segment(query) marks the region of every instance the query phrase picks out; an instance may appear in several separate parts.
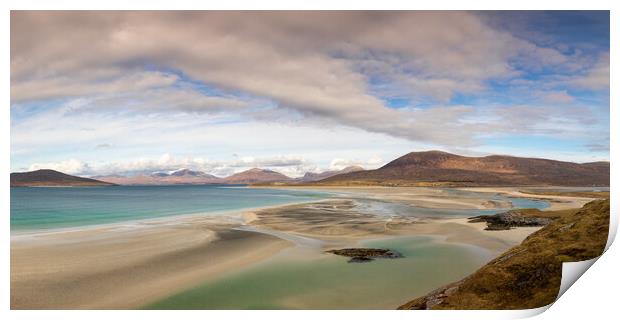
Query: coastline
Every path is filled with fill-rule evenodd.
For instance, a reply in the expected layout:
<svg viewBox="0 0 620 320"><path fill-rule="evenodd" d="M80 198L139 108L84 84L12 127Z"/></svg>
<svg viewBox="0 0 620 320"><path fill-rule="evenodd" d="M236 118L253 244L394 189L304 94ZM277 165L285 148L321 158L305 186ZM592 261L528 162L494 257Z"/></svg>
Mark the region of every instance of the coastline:
<svg viewBox="0 0 620 320"><path fill-rule="evenodd" d="M468 187L466 188L458 188L458 189L477 192L496 193L502 194L513 197L546 200L551 204L548 208L542 209L547 211L580 208L587 203L598 198L577 197L573 196L549 195L530 193L524 193L519 190L513 190L516 189L523 189L527 187L520 188L508 187L494 187L490 188L474 187Z"/></svg>
<svg viewBox="0 0 620 320"><path fill-rule="evenodd" d="M287 206L324 202L327 198L248 208L204 213L192 213L108 223L59 228L11 231L11 309L134 309L201 281L214 278L233 270L237 270L272 257L295 243L259 230L244 230L240 228L243 224L245 214L259 210L272 210ZM115 283L125 289L117 290L110 286ZM103 295L94 291L105 289L109 292ZM195 261L200 256L209 257L204 261Z"/></svg>
<svg viewBox="0 0 620 320"><path fill-rule="evenodd" d="M339 194L344 197L349 196L355 196L369 199L396 202L419 207L433 209L477 209L481 210L488 209L511 209L511 204L505 201L495 201L489 202L462 196L452 196L447 198L446 190L459 190L460 188L415 187L404 186L400 187L376 186L264 186L260 185L253 188L265 188L287 190L310 190L328 192Z"/></svg>
<svg viewBox="0 0 620 320"><path fill-rule="evenodd" d="M137 228L154 223L175 223L179 220L198 218L220 217L231 221L238 222L242 221L244 213L256 210L276 208L281 207L298 204L319 202L329 200L329 198L324 199L314 199L306 201L298 201L276 205L258 206L249 208L222 210L203 212L176 214L150 218L140 218L115 222L92 224L44 229L23 229L11 230L11 240L30 237L57 233L76 232L100 229L103 228Z"/></svg>
<svg viewBox="0 0 620 320"><path fill-rule="evenodd" d="M355 200L340 198L327 198L301 202L238 210L220 214L186 214L102 225L94 225L36 232L11 234L11 309L130 309L137 308L210 279L214 279L269 259L290 248L306 245L295 239L312 239L320 250L358 245L365 242L397 237L420 236L434 236L447 243L473 246L489 252L488 260L517 245L530 234L540 228L521 228L503 231L484 232L484 223L469 223L465 218L443 218L439 219L380 216L355 211L351 203ZM372 188L362 188L362 192L348 195L354 199L364 198ZM441 205L448 208L455 205L452 200ZM382 199L388 188L379 194Z"/></svg>

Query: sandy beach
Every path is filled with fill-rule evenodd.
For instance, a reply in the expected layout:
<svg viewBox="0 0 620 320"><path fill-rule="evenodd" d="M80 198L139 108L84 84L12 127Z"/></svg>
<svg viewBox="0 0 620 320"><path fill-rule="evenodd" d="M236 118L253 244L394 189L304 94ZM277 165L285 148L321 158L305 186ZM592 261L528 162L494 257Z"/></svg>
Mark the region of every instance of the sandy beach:
<svg viewBox="0 0 620 320"><path fill-rule="evenodd" d="M484 230L486 223L469 223L466 218L450 218L438 219L407 217L382 217L355 211L353 202L349 200L335 200L318 203L294 205L262 210L246 213L247 222L258 229L273 230L322 240L326 249L347 246L353 246L363 240L376 238L413 235L425 235L442 236L447 242L473 245L498 254L519 243L539 227L523 228L490 232Z"/></svg>
<svg viewBox="0 0 620 320"><path fill-rule="evenodd" d="M473 187L471 188L459 188L463 190L488 193L496 193L514 197L537 199L549 201L550 206L544 210L561 210L579 208L591 201L597 198L578 197L572 196L550 195L525 193L520 190L527 188L502 187L492 188Z"/></svg>
<svg viewBox="0 0 620 320"><path fill-rule="evenodd" d="M281 187L270 187L277 189L281 188L288 189L311 190L340 193L345 197L356 197L402 203L418 207L434 209L478 209L511 208L511 203L508 201L502 201L481 199L464 195L447 193L446 189L425 187L394 187L372 186L319 186L315 187L309 186L297 187L293 186ZM495 188L487 191L490 192L495 192Z"/></svg>
<svg viewBox="0 0 620 320"><path fill-rule="evenodd" d="M425 235L439 236L447 242L476 246L490 252L493 257L516 245L538 228L520 228L502 231L484 231L485 223L470 223L464 218L444 218L440 219L370 214L359 210L355 199L364 198L379 199L435 209L464 207L472 209L511 207L501 201L490 204L485 200L450 196L439 190L415 188L328 188L341 194L337 199L249 210L229 215L213 216L178 216L165 219L135 221L124 224L29 233L18 233L11 236L11 309L128 309L137 308L202 282L266 259L289 247L300 245L296 239L308 239L318 242L322 250L358 245L363 240L400 236ZM544 196L549 200L558 201L555 208L575 207L586 200L570 197ZM506 189L476 190L471 191L508 193L513 196L544 198Z"/></svg>
<svg viewBox="0 0 620 320"><path fill-rule="evenodd" d="M140 222L128 227L114 227L90 228L85 231L71 231L49 232L39 236L18 236L11 240L11 309L120 309L135 308L215 275L259 261L291 245L291 243L269 235L232 229L237 225L217 219L201 219L193 217L178 220L175 224L166 223Z"/></svg>

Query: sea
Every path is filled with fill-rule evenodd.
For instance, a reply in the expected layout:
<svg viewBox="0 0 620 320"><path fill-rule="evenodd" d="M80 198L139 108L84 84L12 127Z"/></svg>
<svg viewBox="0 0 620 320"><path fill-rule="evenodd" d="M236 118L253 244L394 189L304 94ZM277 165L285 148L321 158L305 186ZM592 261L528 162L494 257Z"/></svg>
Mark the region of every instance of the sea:
<svg viewBox="0 0 620 320"><path fill-rule="evenodd" d="M62 228L104 224L136 220L166 217L178 215L203 213L208 215L219 214L252 208L310 201L326 198L326 194L320 192L289 190L248 188L243 186L193 185L175 185L173 186L124 186L70 187L13 187L10 194L11 208L10 223L12 231Z"/></svg>
<svg viewBox="0 0 620 320"><path fill-rule="evenodd" d="M11 231L20 231L65 228L105 224L189 214L199 214L212 215L240 211L245 209L314 201L330 198L351 197L333 192L325 192L313 190L258 188L243 186L217 185L176 185L170 186L36 187L12 187L10 197L11 207L10 221ZM357 199L360 210L381 215L436 216L467 216L496 213L498 210L442 210L418 208L404 204L365 199ZM472 193L473 197L485 197L491 200L510 200L516 208L545 208L549 204L545 201L521 198L510 198L499 195L476 193ZM461 196L468 191L458 191Z"/></svg>

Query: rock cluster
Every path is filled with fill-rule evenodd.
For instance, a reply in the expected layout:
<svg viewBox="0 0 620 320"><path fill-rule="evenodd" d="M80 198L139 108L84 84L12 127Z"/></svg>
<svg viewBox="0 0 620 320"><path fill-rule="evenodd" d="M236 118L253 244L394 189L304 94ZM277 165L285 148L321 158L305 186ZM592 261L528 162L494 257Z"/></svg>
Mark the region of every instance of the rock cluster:
<svg viewBox="0 0 620 320"><path fill-rule="evenodd" d="M510 211L493 215L483 215L469 218L469 223L486 222L487 224L486 230L494 231L495 230L508 230L515 227L534 226L545 226L551 221L549 218L535 217L527 217L516 211Z"/></svg>
<svg viewBox="0 0 620 320"><path fill-rule="evenodd" d="M347 262L352 263L359 263L368 262L372 261L377 258L384 258L391 259L404 257L398 252L393 250L387 249L360 248L346 248L344 249L339 249L329 250L325 252L348 257L352 258Z"/></svg>

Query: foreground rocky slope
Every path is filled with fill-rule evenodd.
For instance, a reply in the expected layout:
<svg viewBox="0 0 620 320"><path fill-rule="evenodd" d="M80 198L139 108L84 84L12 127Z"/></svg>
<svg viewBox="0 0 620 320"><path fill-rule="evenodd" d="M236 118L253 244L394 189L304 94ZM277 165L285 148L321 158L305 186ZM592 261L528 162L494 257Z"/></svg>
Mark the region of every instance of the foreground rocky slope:
<svg viewBox="0 0 620 320"><path fill-rule="evenodd" d="M404 304L398 309L524 309L541 307L552 303L558 295L561 279L562 263L587 260L599 256L603 251L607 241L610 210L610 200L606 199L593 201L576 211L567 211L540 230L534 233L524 240L522 244L511 249L489 263L467 278L434 291Z"/></svg>

